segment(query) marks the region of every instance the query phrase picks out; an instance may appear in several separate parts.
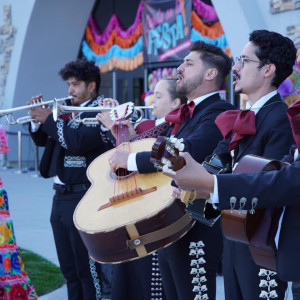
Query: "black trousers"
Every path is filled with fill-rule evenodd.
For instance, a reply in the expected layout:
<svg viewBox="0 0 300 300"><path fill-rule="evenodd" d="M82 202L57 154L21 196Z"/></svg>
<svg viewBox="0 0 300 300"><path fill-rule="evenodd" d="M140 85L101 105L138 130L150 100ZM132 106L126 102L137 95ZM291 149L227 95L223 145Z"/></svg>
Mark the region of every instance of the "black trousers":
<svg viewBox="0 0 300 300"><path fill-rule="evenodd" d="M224 238L223 245L224 249L223 256L223 269L225 293L225 299L234 300L273 299L283 300L285 297L285 291L287 287L287 283L280 280L275 272L258 267L253 260L251 254L247 245L240 243L231 241Z"/></svg>
<svg viewBox="0 0 300 300"><path fill-rule="evenodd" d="M159 269L158 256L156 252L151 255L135 260L115 265L113 278L111 300L154 300L165 300L166 298L164 294L162 283L161 275Z"/></svg>
<svg viewBox="0 0 300 300"><path fill-rule="evenodd" d="M168 300L186 300L201 299L216 299L216 276L219 265L221 261L222 251L222 235L219 220L211 227L197 222L191 230L183 237L178 241L158 252L159 264L161 275L166 296Z"/></svg>
<svg viewBox="0 0 300 300"><path fill-rule="evenodd" d="M300 282L292 282L292 288L293 300L300 300Z"/></svg>
<svg viewBox="0 0 300 300"><path fill-rule="evenodd" d="M101 271L101 265L94 262L89 256L86 248L73 222L73 213L78 203L84 195L85 191L78 192L60 193L56 192L53 199L52 210L50 219L54 236L56 248L61 270L67 282L68 298L70 300L86 300L101 299L103 295L101 288L104 282L110 289L110 282L111 278L107 278ZM109 273L111 270L112 266L105 266L108 271L108 276L112 276ZM110 290L105 292L110 294Z"/></svg>

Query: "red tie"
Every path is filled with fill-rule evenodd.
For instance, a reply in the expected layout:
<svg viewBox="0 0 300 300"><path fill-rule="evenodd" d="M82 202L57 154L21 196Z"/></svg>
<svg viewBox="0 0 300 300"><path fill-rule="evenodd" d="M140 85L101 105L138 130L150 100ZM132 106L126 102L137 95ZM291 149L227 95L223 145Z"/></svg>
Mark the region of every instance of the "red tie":
<svg viewBox="0 0 300 300"><path fill-rule="evenodd" d="M72 117L72 113L66 113L68 114L63 114L58 117L64 121L64 122L68 122Z"/></svg>
<svg viewBox="0 0 300 300"><path fill-rule="evenodd" d="M174 110L167 114L167 115L165 118L166 121L171 123L174 124L173 131L172 129L171 135L175 135L178 130L180 126L185 120L187 115L189 115L190 119L192 118L193 112L195 108L195 104L194 101L192 101L188 104L182 104L179 109Z"/></svg>
<svg viewBox="0 0 300 300"><path fill-rule="evenodd" d="M300 144L300 100L298 100L291 105L290 105L288 109L287 108L287 113L292 129L293 136L299 150Z"/></svg>
<svg viewBox="0 0 300 300"><path fill-rule="evenodd" d="M252 135L256 134L255 119L255 113L250 110L241 110L243 111L235 110L230 110L222 113L216 118L215 123L220 130L224 138L227 139L231 137L232 133L236 133L235 134L229 145L229 152L236 147L244 137L246 135Z"/></svg>

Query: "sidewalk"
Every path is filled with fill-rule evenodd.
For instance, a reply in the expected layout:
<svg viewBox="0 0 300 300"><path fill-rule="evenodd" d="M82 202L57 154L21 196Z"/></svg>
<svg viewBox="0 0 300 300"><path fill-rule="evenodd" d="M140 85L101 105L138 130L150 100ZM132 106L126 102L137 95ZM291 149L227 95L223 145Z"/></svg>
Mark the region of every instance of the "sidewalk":
<svg viewBox="0 0 300 300"><path fill-rule="evenodd" d="M41 177L36 177L33 172L18 174L16 169L0 169L0 173L4 186L7 191L8 195L10 211L14 226L15 233L18 246L32 251L38 254L52 262L58 265L58 260L50 223L50 216L53 194L54 192L52 188L53 183L52 179L45 179ZM39 297L42 300L67 300L67 290L65 285L63 287L49 294ZM216 300L225 300L224 296L223 277L217 277L217 293ZM285 300L291 300L293 299L290 287Z"/></svg>

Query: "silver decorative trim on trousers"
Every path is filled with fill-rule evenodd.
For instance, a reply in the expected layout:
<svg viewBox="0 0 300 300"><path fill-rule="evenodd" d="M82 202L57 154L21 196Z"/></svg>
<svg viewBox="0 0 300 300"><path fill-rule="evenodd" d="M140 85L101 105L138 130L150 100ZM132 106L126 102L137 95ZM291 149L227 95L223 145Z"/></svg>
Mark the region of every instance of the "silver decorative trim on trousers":
<svg viewBox="0 0 300 300"><path fill-rule="evenodd" d="M207 292L207 288L206 284L207 280L206 275L205 277L206 271L204 266L206 262L204 258L205 253L204 249L205 245L202 240L197 242L191 242L189 248L190 249L189 254L192 257L190 265L192 267L190 273L190 274L194 275L192 282L193 286L193 290L196 294L194 300L205 300L209 299Z"/></svg>

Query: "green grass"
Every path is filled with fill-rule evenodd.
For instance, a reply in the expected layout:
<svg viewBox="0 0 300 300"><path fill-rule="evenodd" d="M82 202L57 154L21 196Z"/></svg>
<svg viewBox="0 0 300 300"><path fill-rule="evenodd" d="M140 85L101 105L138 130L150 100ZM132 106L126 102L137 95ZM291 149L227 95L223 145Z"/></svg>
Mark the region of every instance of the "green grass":
<svg viewBox="0 0 300 300"><path fill-rule="evenodd" d="M25 271L26 271L34 286L39 297L50 292L62 286L66 282L58 266L42 257L28 250L23 249L19 248L21 256L23 262L25 267Z"/></svg>

